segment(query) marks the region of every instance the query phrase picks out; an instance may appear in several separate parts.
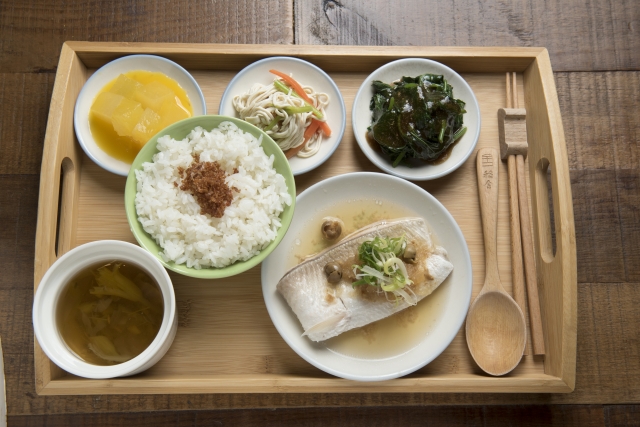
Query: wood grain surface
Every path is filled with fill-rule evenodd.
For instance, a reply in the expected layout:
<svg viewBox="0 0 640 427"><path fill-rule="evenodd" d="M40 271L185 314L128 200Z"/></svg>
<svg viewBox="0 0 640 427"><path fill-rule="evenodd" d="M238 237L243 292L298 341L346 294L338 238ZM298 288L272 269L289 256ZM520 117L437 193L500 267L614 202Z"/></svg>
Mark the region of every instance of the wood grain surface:
<svg viewBox="0 0 640 427"><path fill-rule="evenodd" d="M296 0L295 5L295 44L385 45L496 46L544 46L549 50L554 71L636 70L640 65L640 11L635 0L608 0L597 2L582 0L539 2L532 0L508 1L497 0L481 1L444 2L435 0L397 2L362 0L324 0L312 1Z"/></svg>
<svg viewBox="0 0 640 427"><path fill-rule="evenodd" d="M631 414L626 411L615 412L604 409L600 406L582 406L576 407L560 405L556 406L493 406L431 407L427 408L415 407L332 408L308 408L303 410L289 409L265 409L206 411L184 411L170 414L158 413L116 414L107 419L97 414L66 414L30 417L20 416L12 418L12 426L27 426L46 425L52 427L76 425L80 426L97 425L108 427L125 426L133 424L140 427L163 425L192 426L242 425L268 427L325 427L328 420L340 426L366 425L370 427L384 427L392 425L423 425L473 427L507 425L506 420L514 425L525 427L533 426L596 427L604 425L607 419L615 417L615 421L623 420ZM624 425L613 422L607 425Z"/></svg>
<svg viewBox="0 0 640 427"><path fill-rule="evenodd" d="M293 42L293 6L290 0L280 0L264 2L249 0L225 1L122 1L52 0L35 0L26 2L0 1L0 69L4 72L35 73L55 72L62 43L69 40L94 41L222 43L258 44L262 43L289 44Z"/></svg>
<svg viewBox="0 0 640 427"><path fill-rule="evenodd" d="M407 1L401 4L379 0L363 1L190 2L40 1L26 2L0 1L0 254L0 326L6 371L9 425L32 426L92 425L97 426L144 425L295 425L308 426L333 424L370 426L399 424L639 426L640 415L640 202L640 120L636 111L640 94L640 5L634 0L539 2L528 1L448 2ZM72 396L36 396L31 318L34 245L40 165L49 103L61 45L66 40L138 41L394 45L507 45L548 47L551 56L566 138L572 186L578 262L578 328L576 390L565 395L443 394L348 394Z"/></svg>

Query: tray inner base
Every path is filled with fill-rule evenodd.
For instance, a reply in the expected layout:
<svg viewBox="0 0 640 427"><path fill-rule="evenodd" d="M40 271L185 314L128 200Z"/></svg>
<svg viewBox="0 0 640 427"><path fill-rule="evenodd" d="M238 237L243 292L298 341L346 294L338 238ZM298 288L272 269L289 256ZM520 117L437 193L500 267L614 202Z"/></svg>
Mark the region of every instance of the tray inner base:
<svg viewBox="0 0 640 427"><path fill-rule="evenodd" d="M145 379L180 378L184 380L240 374L271 375L290 375L311 378L333 378L307 363L291 350L273 327L264 304L260 283L260 266L237 277L212 281L193 279L171 273L178 303L179 327L173 346L160 362L140 377ZM125 179L102 170L84 155L82 160L74 246L101 239L117 239L136 243L128 227L124 211L123 191ZM470 249L474 276L474 299L481 288L484 278L484 252L475 177L475 154L458 171L434 182L417 183L442 202L460 225ZM380 172L362 154L353 136L350 117L354 97L366 73L329 73L341 89L347 108L347 127L344 138L334 155L321 167L296 179L299 192L318 181L335 175L361 170ZM478 148L491 146L498 148L497 110L505 105L505 79L502 73L462 74L474 90L481 108L482 126ZM456 374L482 374L468 353L463 328L442 355L410 377ZM507 291L511 292L511 272L507 175L506 164L502 163L500 171L500 192L498 234L498 248L501 279ZM217 113L221 95L235 73L224 71L193 71L194 76L203 89L209 114ZM517 377L544 373L543 357L526 356L510 376ZM59 371L51 380L69 378L66 373ZM524 99L521 74L519 74L519 98Z"/></svg>

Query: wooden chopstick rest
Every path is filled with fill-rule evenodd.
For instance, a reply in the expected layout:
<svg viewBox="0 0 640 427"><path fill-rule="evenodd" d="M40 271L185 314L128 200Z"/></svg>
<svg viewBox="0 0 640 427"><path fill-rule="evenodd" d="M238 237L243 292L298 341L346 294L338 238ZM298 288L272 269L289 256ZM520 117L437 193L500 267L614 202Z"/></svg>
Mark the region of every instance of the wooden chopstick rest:
<svg viewBox="0 0 640 427"><path fill-rule="evenodd" d="M526 158L528 148L526 128L526 110L519 108L502 108L498 110L498 122L501 159L506 160L509 155L521 155Z"/></svg>

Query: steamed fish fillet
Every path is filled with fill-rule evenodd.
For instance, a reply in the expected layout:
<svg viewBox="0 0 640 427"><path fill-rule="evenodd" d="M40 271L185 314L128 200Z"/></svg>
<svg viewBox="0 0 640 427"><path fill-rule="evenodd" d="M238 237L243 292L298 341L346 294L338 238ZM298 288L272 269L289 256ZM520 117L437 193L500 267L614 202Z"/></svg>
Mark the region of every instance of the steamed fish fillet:
<svg viewBox="0 0 640 427"><path fill-rule="evenodd" d="M408 286L416 296L418 301L429 295L443 282L453 269L445 249L433 244L427 225L422 218L403 218L374 223L349 235L333 246L307 259L287 272L277 285L277 289L283 296L298 318L304 329L304 334L314 341L322 341L338 335L351 329L360 327L387 317L410 306L403 298L396 299L395 295L383 291L377 287L366 285L353 287L354 276L352 272L352 265L358 262L358 249L361 243L379 236L392 238L404 235L409 243L414 244L418 249L415 264L406 264L409 276L414 284ZM341 264L343 273L342 280L336 284L329 283L323 267L330 262Z"/></svg>

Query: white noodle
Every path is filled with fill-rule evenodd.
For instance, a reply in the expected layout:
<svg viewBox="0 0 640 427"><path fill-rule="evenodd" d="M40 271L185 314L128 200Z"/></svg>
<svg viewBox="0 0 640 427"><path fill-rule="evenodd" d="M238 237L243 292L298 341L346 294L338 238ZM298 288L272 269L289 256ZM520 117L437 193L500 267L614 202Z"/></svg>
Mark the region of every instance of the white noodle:
<svg viewBox="0 0 640 427"><path fill-rule="evenodd" d="M254 84L247 93L233 97L233 106L239 114L240 118L264 130L277 116L283 119L266 132L276 142L283 151L300 146L304 141L304 133L314 117L313 112L297 113L290 116L283 108L288 107L301 107L306 105L305 101L292 94L292 89L288 94L278 91L272 83L266 86L259 84ZM322 130L318 130L310 138L305 147L298 152L296 156L304 158L312 156L319 151L323 136ZM326 93L316 92L310 86L303 86L304 90L313 102L313 106L323 115L329 102L329 97Z"/></svg>

